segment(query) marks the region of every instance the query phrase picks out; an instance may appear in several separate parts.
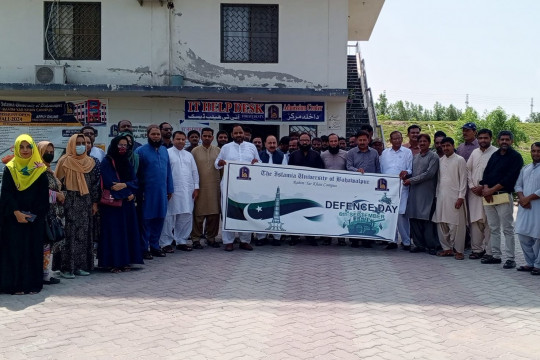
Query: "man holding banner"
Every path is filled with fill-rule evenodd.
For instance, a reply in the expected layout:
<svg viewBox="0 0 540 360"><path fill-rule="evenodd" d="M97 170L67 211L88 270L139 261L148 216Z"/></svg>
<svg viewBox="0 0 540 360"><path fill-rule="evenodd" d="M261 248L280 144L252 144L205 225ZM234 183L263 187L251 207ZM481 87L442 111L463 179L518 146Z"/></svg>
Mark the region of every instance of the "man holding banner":
<svg viewBox="0 0 540 360"><path fill-rule="evenodd" d="M224 145L221 150L215 162L216 169L222 169L227 163L227 161L243 162L253 164L260 161L259 155L255 146L251 143L244 141L244 131L242 125L236 123L233 127L232 132L233 142ZM234 232L228 231L222 231L222 239L225 246L225 251L229 252L234 250L233 244L234 240ZM239 232L240 242L240 249L251 251L254 249L250 244L251 239L250 232ZM225 193L222 187L222 194Z"/></svg>

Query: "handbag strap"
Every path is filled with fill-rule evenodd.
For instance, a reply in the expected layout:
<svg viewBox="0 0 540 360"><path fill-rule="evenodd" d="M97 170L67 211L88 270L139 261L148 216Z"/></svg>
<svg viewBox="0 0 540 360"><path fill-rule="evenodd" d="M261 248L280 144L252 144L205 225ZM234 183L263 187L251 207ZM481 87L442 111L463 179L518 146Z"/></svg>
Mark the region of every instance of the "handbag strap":
<svg viewBox="0 0 540 360"><path fill-rule="evenodd" d="M110 160L117 176L119 183L120 181L120 177L116 169L115 163L113 158L109 156L107 156ZM102 192L103 190L103 176L100 176L101 188Z"/></svg>

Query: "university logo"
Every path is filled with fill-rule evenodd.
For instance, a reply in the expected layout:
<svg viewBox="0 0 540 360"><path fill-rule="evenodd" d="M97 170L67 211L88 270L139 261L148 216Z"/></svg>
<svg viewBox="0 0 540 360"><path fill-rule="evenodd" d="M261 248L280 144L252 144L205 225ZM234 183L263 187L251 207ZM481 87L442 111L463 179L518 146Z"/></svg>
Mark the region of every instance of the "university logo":
<svg viewBox="0 0 540 360"><path fill-rule="evenodd" d="M239 170L239 176L236 178L239 180L251 180L250 175L250 171L248 167L241 167Z"/></svg>
<svg viewBox="0 0 540 360"><path fill-rule="evenodd" d="M377 186L375 189L375 190L380 191L388 191L389 189L388 190L387 180L383 178L381 178L377 180Z"/></svg>

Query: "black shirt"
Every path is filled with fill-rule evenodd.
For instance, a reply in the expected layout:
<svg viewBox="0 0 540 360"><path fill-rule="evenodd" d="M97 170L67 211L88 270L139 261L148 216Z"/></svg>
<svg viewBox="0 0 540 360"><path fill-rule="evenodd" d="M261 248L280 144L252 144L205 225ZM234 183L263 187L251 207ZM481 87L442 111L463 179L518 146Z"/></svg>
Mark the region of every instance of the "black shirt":
<svg viewBox="0 0 540 360"><path fill-rule="evenodd" d="M319 153L311 149L310 149L306 156L302 150L297 150L291 153L289 157L288 164L291 165L308 167L315 168L324 169L324 163Z"/></svg>
<svg viewBox="0 0 540 360"><path fill-rule="evenodd" d="M501 149L497 150L490 158L484 171L482 179L479 184L482 185L486 185L490 188L498 184L502 185L504 187L499 191L510 193L514 192L514 187L524 162L522 157L518 152L511 148L509 148L503 156L501 153Z"/></svg>

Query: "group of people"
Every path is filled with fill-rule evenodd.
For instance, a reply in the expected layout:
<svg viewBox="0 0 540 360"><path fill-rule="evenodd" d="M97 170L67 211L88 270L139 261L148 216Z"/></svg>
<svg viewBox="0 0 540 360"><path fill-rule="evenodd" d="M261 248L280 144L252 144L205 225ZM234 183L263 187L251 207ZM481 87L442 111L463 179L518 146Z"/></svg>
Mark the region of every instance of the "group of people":
<svg viewBox="0 0 540 360"><path fill-rule="evenodd" d="M118 123L118 135L112 139L106 152L94 145L96 130L88 125L69 139L66 150L53 171L54 145L46 140L36 145L29 135L21 135L15 140L13 157L5 166L0 199L1 218L0 292L18 294L38 293L44 285L61 282L51 274L57 269L61 277L67 279L89 275L97 256L98 267L116 273L130 271L132 265L174 252L222 246L218 241L222 169L229 161L289 165L326 169L398 175L402 181L398 225L394 241L387 244L385 249L396 249L400 238L402 249L463 260L466 234L470 234L472 252L469 257L485 264L502 264L501 235L505 237L504 268L515 268L514 232L518 235L527 262L517 270L540 274L540 217L540 170L540 142L531 146L532 164L523 167L523 158L512 148L513 136L508 130L497 134L498 149L491 145L493 135L489 129L477 130L474 122L463 125L464 142L456 148L454 140L440 131L435 134L432 148L430 135L422 133L419 125L408 127L409 143L403 144L403 135L396 130L389 135L391 147L384 149L383 139L373 138L373 129L367 125L348 141L334 134L314 138L308 133L292 133L279 139L275 135L253 136L248 128L235 123L230 134L208 128L187 132L177 131L168 123L147 126L147 143L143 145L135 141L131 121L123 120ZM251 243L279 245L283 239L296 246L300 237L280 234L235 233L223 230L222 237L225 251L233 251L235 240L243 250L253 250ZM50 226L59 220L65 226L62 239L50 239ZM372 247L372 240L350 239L350 247ZM512 193L516 191L519 208L514 230ZM333 239L323 236L322 245L331 245ZM315 237L306 237L311 245L319 245ZM346 238L337 238L337 245L346 246Z"/></svg>

